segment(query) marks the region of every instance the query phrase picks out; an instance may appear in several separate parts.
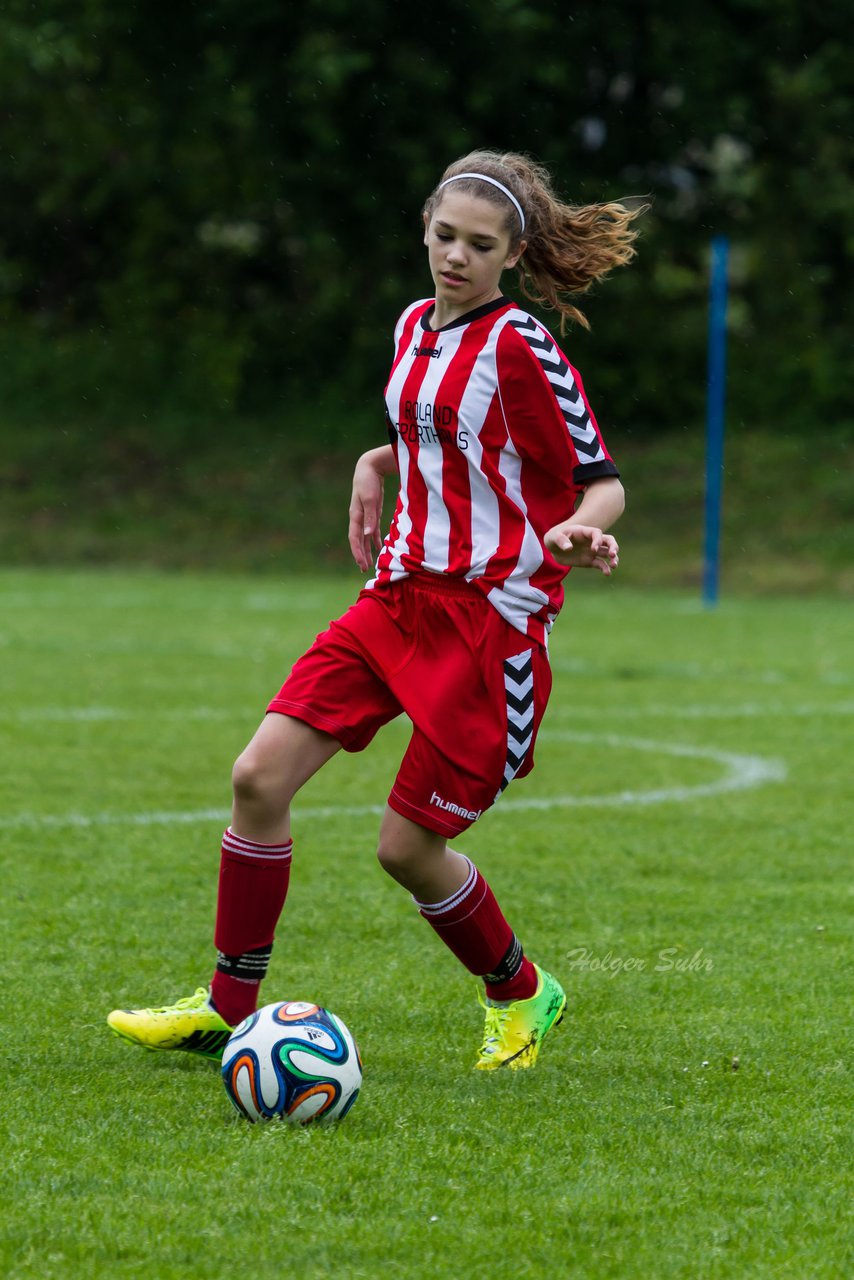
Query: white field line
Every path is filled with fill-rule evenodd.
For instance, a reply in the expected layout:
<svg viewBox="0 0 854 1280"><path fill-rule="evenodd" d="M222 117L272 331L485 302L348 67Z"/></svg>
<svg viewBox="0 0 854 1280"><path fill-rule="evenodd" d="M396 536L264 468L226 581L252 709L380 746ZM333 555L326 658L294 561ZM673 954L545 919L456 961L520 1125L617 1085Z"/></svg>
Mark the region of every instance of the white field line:
<svg viewBox="0 0 854 1280"><path fill-rule="evenodd" d="M776 686L803 682L803 673L766 668L761 670L733 672L725 664L716 664L663 662L639 666L635 674L638 680L655 680L676 678L685 680L708 681L727 679L733 684ZM614 667L586 659L551 657L552 670L557 673L613 679ZM811 677L813 685L836 687L854 683L854 674L849 670L819 672Z"/></svg>
<svg viewBox="0 0 854 1280"><path fill-rule="evenodd" d="M719 719L804 718L834 716L851 716L854 712L854 702L842 702L824 705L812 704L794 704L789 706L780 703L766 704L751 702L736 704L681 704L674 702L669 704L656 704L613 707L609 712L620 719L670 718L675 719ZM591 706L588 710L584 708L573 708L567 711L561 708L549 709L549 719L572 719L587 714L599 716L607 715L609 710Z"/></svg>
<svg viewBox="0 0 854 1280"><path fill-rule="evenodd" d="M736 704L682 704L670 703L601 708L592 705L588 708L578 707L567 710L552 706L548 713L549 721L568 719L576 720L589 715L599 718L610 714L622 720L653 718L695 719L808 718L815 716L845 717L854 714L854 702L839 702L831 704L796 704L789 706L777 702L770 704L751 702ZM21 708L11 711L0 710L0 723L36 724L41 723L88 723L142 720L195 721L237 721L246 719L245 711L232 708L193 707L152 710L100 706L72 707L48 707ZM259 704L257 713L259 720L263 715L263 706Z"/></svg>
<svg viewBox="0 0 854 1280"><path fill-rule="evenodd" d="M165 708L157 710L129 709L105 706L88 706L75 708L50 707L38 708L22 708L13 712L0 712L0 723L12 721L20 724L41 723L82 723L167 720L184 721L237 720L243 718L235 709L197 707L183 708ZM258 719L263 715L263 705L259 710Z"/></svg>
<svg viewBox="0 0 854 1280"><path fill-rule="evenodd" d="M341 601L328 600L325 593L313 593L307 583L299 592L254 591L241 598L235 598L231 606L234 611L272 613L285 617L298 613L321 615L328 610L344 611L352 596L342 595ZM17 610L55 616L68 608L80 606L80 598L66 591L42 590L31 592L3 591L0 584L0 616ZM129 616L135 613L143 617L149 608L160 599L158 592L148 592L144 588L140 591L100 593L92 601L93 610L106 612L119 611ZM205 595L182 595L178 609L180 615L203 613L217 621L228 611L212 609L209 596Z"/></svg>
<svg viewBox="0 0 854 1280"><path fill-rule="evenodd" d="M720 751L708 748L607 734L596 734L557 730L543 730L540 739L560 742L604 745L610 748L709 761L722 767L720 776L710 782L691 786L658 788L645 791L626 790L602 795L582 796L568 794L546 797L510 797L501 800L499 813L568 808L646 806L669 802L676 803L750 789L769 783L783 781L787 773L784 762L752 755ZM87 828L105 826L156 826L229 821L229 811L224 808L169 812L70 814L56 815L27 813L5 816L4 827L53 828ZM384 804L365 805L295 806L294 817L300 820L318 820L341 817L379 816L384 812Z"/></svg>

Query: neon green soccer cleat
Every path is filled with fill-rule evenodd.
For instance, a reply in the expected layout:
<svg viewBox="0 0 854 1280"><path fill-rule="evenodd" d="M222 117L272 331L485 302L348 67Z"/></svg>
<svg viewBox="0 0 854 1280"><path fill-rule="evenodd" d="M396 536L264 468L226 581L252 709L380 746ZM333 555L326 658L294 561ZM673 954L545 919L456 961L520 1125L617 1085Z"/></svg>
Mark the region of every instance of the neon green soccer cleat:
<svg viewBox="0 0 854 1280"><path fill-rule="evenodd" d="M171 1006L133 1010L115 1010L107 1017L107 1023L114 1033L129 1042L154 1050L181 1050L191 1052L219 1062L232 1030L210 1003L208 989L199 987L193 996L181 999Z"/></svg>
<svg viewBox="0 0 854 1280"><path fill-rule="evenodd" d="M481 1070L492 1070L504 1067L515 1069L529 1068L535 1064L542 1040L562 1019L566 1003L565 993L557 981L535 964L539 984L534 995L528 999L502 1003L480 999L486 1010L484 1039L475 1068Z"/></svg>

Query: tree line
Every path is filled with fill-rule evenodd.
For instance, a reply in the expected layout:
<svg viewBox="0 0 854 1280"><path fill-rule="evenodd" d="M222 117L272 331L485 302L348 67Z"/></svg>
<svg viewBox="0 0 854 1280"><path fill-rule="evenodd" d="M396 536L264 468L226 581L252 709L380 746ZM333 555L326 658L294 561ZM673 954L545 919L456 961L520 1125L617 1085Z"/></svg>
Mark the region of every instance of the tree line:
<svg viewBox="0 0 854 1280"><path fill-rule="evenodd" d="M420 205L448 161L476 145L527 151L550 166L561 194L576 203L632 196L650 199L637 260L585 301L593 334L574 330L563 344L585 375L602 416L638 430L682 429L702 419L709 242L715 232L731 236L730 412L740 423L850 430L851 267L854 250L854 67L842 3L805 6L797 0L697 0L690 8L670 0L605 0L596 6L517 0L454 0L402 10L385 0L189 0L181 6L131 0L7 0L0 18L0 395L78 414L133 402L156 411L168 401L226 417L298 396L328 401L345 420L350 405L379 399L395 319L406 302L430 291L420 232Z"/></svg>

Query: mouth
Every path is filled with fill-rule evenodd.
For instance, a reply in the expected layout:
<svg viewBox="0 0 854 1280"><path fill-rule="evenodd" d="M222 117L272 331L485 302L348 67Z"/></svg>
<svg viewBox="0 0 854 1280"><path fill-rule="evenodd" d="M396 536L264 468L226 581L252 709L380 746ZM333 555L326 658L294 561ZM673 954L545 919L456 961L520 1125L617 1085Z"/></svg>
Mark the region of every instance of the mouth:
<svg viewBox="0 0 854 1280"><path fill-rule="evenodd" d="M460 276L453 272L447 271L441 271L440 275L443 281L448 284L453 286L460 285L466 282L464 277Z"/></svg>

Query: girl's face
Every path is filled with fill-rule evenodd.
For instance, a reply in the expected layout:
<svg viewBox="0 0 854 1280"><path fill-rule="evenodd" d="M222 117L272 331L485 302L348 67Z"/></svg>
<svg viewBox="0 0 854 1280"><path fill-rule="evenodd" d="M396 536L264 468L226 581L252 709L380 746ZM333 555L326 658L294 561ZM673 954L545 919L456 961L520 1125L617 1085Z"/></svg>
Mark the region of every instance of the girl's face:
<svg viewBox="0 0 854 1280"><path fill-rule="evenodd" d="M516 264L524 251L525 241L511 254L509 234L505 229L506 212L496 204L452 188L445 189L430 218L425 215L425 237L431 273L435 284L437 308L461 315L499 297L501 293L499 283L502 271Z"/></svg>

